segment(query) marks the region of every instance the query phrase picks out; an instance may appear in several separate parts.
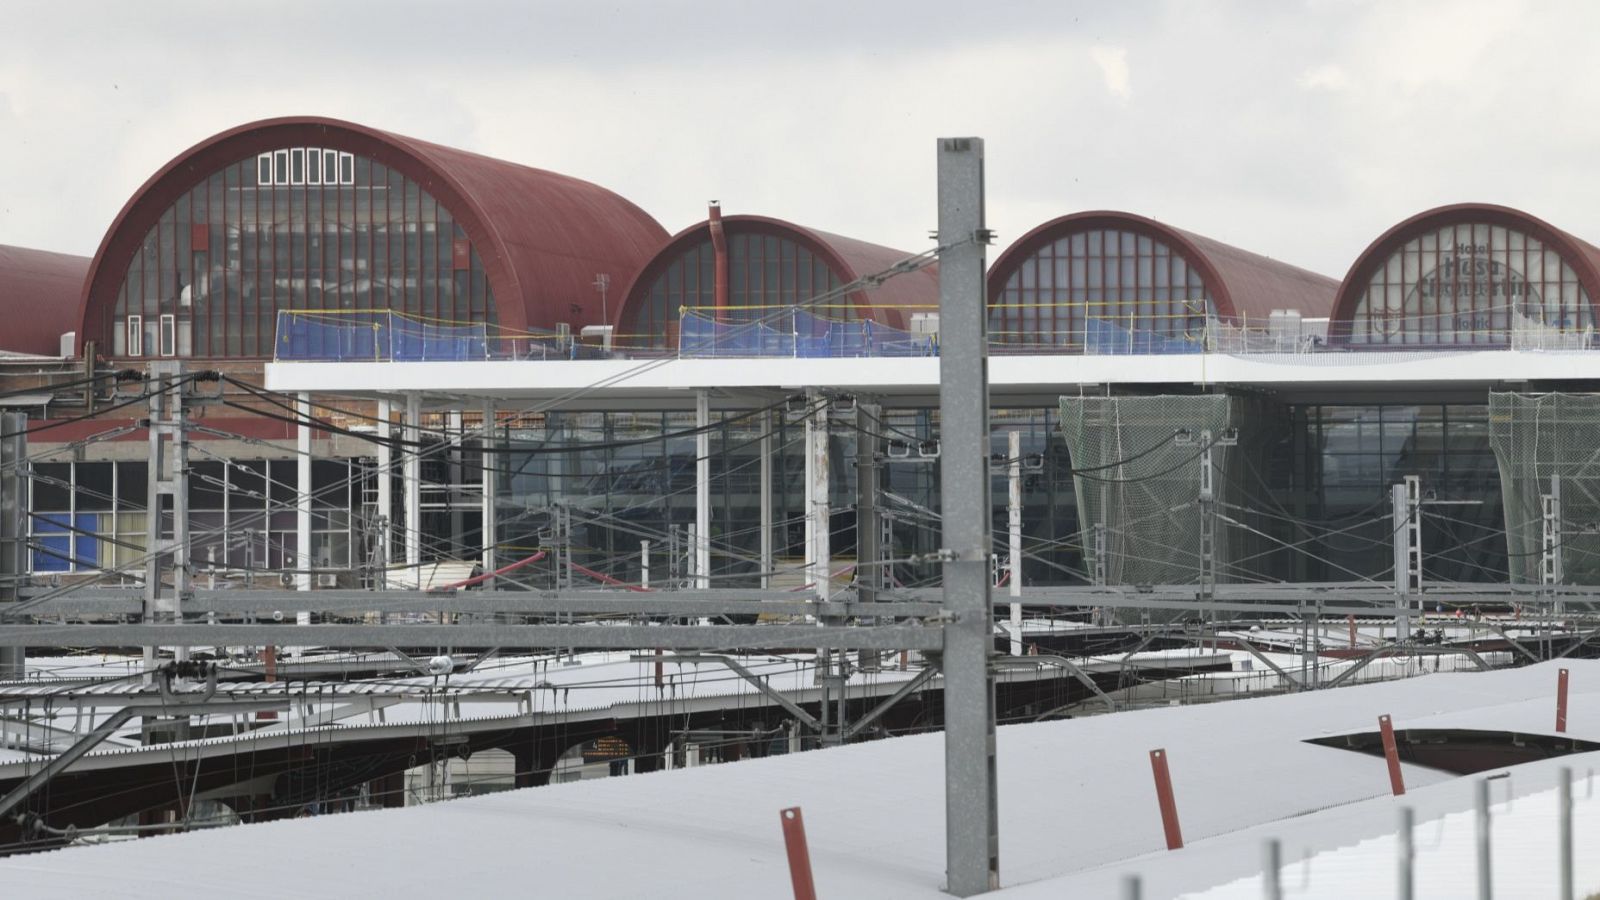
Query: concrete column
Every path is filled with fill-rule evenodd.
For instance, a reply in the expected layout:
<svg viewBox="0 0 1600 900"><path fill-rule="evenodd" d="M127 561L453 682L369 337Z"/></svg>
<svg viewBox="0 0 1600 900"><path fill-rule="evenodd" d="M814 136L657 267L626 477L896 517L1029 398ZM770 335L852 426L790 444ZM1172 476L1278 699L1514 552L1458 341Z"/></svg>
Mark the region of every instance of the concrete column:
<svg viewBox="0 0 1600 900"><path fill-rule="evenodd" d="M405 516L404 531L408 578L420 581L421 543L420 476L420 460L418 453L421 436L420 428L421 406L419 393L409 392L405 399L406 404L402 435L409 443L404 447L403 482L404 512Z"/></svg>
<svg viewBox="0 0 1600 900"><path fill-rule="evenodd" d="M807 488L807 519L809 575L818 601L828 601L831 586L830 499L829 493L830 467L828 444L828 412L821 396L814 392L808 395L808 404L816 409L806 418Z"/></svg>
<svg viewBox="0 0 1600 900"><path fill-rule="evenodd" d="M462 460L461 444L464 432L464 417L461 409L451 409L448 414L448 440L455 442L455 448L448 451L447 475L449 479L448 502L448 520L450 524L450 555L460 558L469 557L464 539L465 525L460 502L465 476Z"/></svg>
<svg viewBox="0 0 1600 900"><path fill-rule="evenodd" d="M710 424L708 392L701 390L696 392L696 428L701 429L696 436L696 536L694 551L696 586L701 589L710 588L711 562L710 456Z"/></svg>
<svg viewBox="0 0 1600 900"><path fill-rule="evenodd" d="M311 417L310 393L302 392L298 396L299 417L303 422L297 426L297 498L296 508L297 572L295 579L297 591L310 591L313 587L313 577L310 571L313 567L312 543L312 429L307 423ZM309 612L297 613L297 620L302 624L309 624Z"/></svg>
<svg viewBox="0 0 1600 900"><path fill-rule="evenodd" d="M18 578L26 569L26 508L20 462L27 454L27 438L22 432L28 427L26 413L0 413L0 434L14 435L0 441L0 608L18 599ZM26 650L22 647L0 648L0 679L23 679L26 667Z"/></svg>
<svg viewBox="0 0 1600 900"><path fill-rule="evenodd" d="M867 403L858 396L856 418L856 455L855 459L857 560L855 579L859 601L876 602L880 589L887 586L887 569L882 563L886 555L881 545L881 523L877 505L877 495L879 488L879 439L876 435L877 421L881 421L881 407ZM872 673L880 668L881 650L862 649L858 653L858 668ZM862 624L877 624L876 617L864 618Z"/></svg>
<svg viewBox="0 0 1600 900"><path fill-rule="evenodd" d="M760 558L761 584L762 589L770 589L773 566L773 527L772 466L773 442L772 437L773 415L770 411L762 416L762 435L759 445L759 488Z"/></svg>
<svg viewBox="0 0 1600 900"><path fill-rule="evenodd" d="M392 501L392 477L393 455L388 442L392 436L391 421L392 414L391 401L381 398L377 403L377 434L379 441L377 452L377 515L381 522L379 539L381 543L381 559L385 569L393 562L392 539L394 520ZM380 587L385 586L381 578L378 582Z"/></svg>
<svg viewBox="0 0 1600 900"><path fill-rule="evenodd" d="M1009 611L1011 639L1010 644L1011 656L1021 656L1023 651L1022 630L1022 504L1020 431L1014 430L1009 433L1008 456L1009 462L1008 523L1009 527L1008 582L1011 601Z"/></svg>

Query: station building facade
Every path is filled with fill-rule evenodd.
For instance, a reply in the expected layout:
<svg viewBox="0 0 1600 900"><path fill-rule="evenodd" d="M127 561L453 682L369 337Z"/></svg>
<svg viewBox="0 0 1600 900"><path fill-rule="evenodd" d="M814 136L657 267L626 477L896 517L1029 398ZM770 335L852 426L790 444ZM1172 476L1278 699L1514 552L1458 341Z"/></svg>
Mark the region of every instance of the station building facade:
<svg viewBox="0 0 1600 900"><path fill-rule="evenodd" d="M763 216L720 213L671 237L635 204L587 182L345 122L303 117L252 123L201 141L152 176L120 211L91 261L53 260L56 284L78 282L71 316L46 319L15 350L53 352L63 373L120 371L167 357L292 394L274 399L231 384L195 418L190 501L200 560L227 571L291 569L309 539L315 568L356 584L377 560L479 559L487 492L498 526L486 567L547 546L554 531L593 579L637 580L640 541L652 542L657 572L683 580L691 567L685 530L700 522L701 454L709 456L711 578L752 585L807 554L817 433L827 446L832 556L844 563L855 554L859 461L876 459L881 537L897 559L938 546L938 416L926 378L937 354L937 268L911 254ZM1191 504L1190 471L1125 468L1097 477L1081 459L1183 462L1188 449L1150 447L1150 435L1210 431L1232 435L1221 498L1235 532L1222 580L1325 581L1393 578L1389 488L1411 475L1422 484L1427 576L1451 582L1529 581L1529 517L1553 477L1566 483L1569 572L1583 578L1589 475L1575 449L1591 414L1584 398L1563 401L1561 423L1538 412L1539 397L1590 391L1595 296L1600 296L1600 248L1516 209L1466 203L1419 213L1376 238L1340 282L1128 212L1082 211L1042 223L997 256L988 276L990 353L1020 374L994 386L994 454L1004 459L1010 432L1021 432L1027 584L1082 584L1112 555L1185 557L1189 548L1095 544L1094 528L1137 536L1148 524L1108 520L1105 508ZM100 572L136 558L143 544L144 435L110 384L38 411L30 538L36 572ZM590 385L556 405L538 387L637 364L667 366L640 382ZM0 254L4 282L59 317L59 292L24 281L19 257ZM295 443L307 414L317 422L309 477ZM811 419L823 396L804 389L828 385L834 411L824 428ZM295 524L294 509L308 493L317 512L309 536ZM433 446L412 475L395 462L411 448ZM1005 491L998 480L992 516L1003 532ZM924 577L906 567L891 577L903 585ZM530 578L572 577L533 565Z"/></svg>
<svg viewBox="0 0 1600 900"><path fill-rule="evenodd" d="M71 354L107 372L141 368L151 360L182 360L191 371L216 370L247 385L260 385L263 363L283 351L280 340L333 357L350 352L412 354L490 346L523 355L606 320L603 282L627 282L667 235L647 212L602 187L570 177L333 119L294 117L249 123L208 138L177 155L143 184L118 212L91 261L9 250L0 256L7 304L27 302L30 313L12 335L19 350ZM198 411L206 426L192 435L191 506L198 560L232 568L288 569L299 556L295 527L281 505L309 489L318 508L314 560L319 569L348 569L363 538L362 503L372 510L372 444L335 430L317 432L309 484L303 486L293 422L302 412L278 408L243 387L224 383L220 402ZM145 439L123 397L141 389L106 378L91 392L50 408L45 427L30 435L37 462L33 502L34 568L43 571L94 571L138 556L144 543ZM312 415L341 429L371 432L376 405L324 399ZM435 489L430 516L448 523L462 501L448 488ZM437 480L462 467L461 456L438 455L427 472Z"/></svg>

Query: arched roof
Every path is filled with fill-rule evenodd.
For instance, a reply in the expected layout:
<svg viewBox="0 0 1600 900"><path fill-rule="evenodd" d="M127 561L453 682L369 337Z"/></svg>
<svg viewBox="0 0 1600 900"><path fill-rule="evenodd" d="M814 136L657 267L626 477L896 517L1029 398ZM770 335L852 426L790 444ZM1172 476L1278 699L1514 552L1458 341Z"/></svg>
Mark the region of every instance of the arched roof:
<svg viewBox="0 0 1600 900"><path fill-rule="evenodd" d="M1355 261L1340 285L1331 316L1330 335L1348 336L1351 323L1376 271L1404 244L1417 236L1452 224L1480 223L1503 226L1534 237L1551 247L1572 267L1592 304L1600 305L1600 248L1523 211L1501 205L1478 203L1461 203L1437 207L1417 214L1388 229L1368 246Z"/></svg>
<svg viewBox="0 0 1600 900"><path fill-rule="evenodd" d="M1263 320L1274 310L1297 310L1304 316L1313 318L1329 315L1339 283L1333 279L1129 212L1100 210L1075 213L1056 218L1029 231L996 259L987 277L990 300L998 296L1019 266L1044 246L1075 232L1104 228L1131 232L1165 244L1183 257L1203 277L1220 317L1231 320L1246 316Z"/></svg>
<svg viewBox="0 0 1600 900"><path fill-rule="evenodd" d="M285 117L248 123L207 138L175 157L141 186L118 213L96 253L78 305L86 332L99 306L109 310L130 260L164 209L215 170L261 153L292 146L315 146L371 157L416 182L451 212L482 259L494 295L500 324L509 328L550 328L559 320L577 326L600 323L600 303L592 282L598 273L610 274L613 281L627 283L667 236L664 228L638 206L605 188L578 179L331 118Z"/></svg>
<svg viewBox="0 0 1600 900"><path fill-rule="evenodd" d="M730 215L722 218L725 233L770 235L794 241L824 262L844 284L881 271L914 254L809 228L775 218L753 215ZM883 324L905 330L914 309L938 307L937 264L931 264L916 271L890 278L875 288L854 291L848 296L861 314ZM630 283L613 321L618 332L626 331L628 319L646 299L652 285L674 261L696 245L712 242L709 219L680 231L661 247Z"/></svg>
<svg viewBox="0 0 1600 900"><path fill-rule="evenodd" d="M78 303L91 260L85 257L4 245L0 245L0 317L6 324L0 328L0 351L52 356L58 356L60 335L79 329Z"/></svg>

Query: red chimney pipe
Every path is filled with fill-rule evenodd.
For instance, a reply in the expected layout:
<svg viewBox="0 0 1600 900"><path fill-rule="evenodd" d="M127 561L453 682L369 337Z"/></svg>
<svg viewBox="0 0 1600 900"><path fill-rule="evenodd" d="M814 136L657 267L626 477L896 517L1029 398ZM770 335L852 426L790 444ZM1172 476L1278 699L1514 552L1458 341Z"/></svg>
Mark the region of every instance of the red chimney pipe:
<svg viewBox="0 0 1600 900"><path fill-rule="evenodd" d="M709 206L709 226L714 252L714 304L716 319L720 321L724 320L729 307L728 262L727 245L719 203L713 200Z"/></svg>

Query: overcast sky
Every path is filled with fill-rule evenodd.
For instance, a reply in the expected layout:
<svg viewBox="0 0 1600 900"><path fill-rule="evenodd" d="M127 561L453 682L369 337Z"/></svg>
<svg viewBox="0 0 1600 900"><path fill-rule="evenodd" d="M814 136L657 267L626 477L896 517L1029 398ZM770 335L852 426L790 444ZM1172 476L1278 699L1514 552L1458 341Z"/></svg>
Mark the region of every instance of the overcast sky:
<svg viewBox="0 0 1600 900"><path fill-rule="evenodd" d="M0 242L91 255L117 210L150 174L199 139L248 120L294 114L330 115L591 180L626 195L674 232L703 218L706 200L720 199L729 213L760 213L913 251L925 249L934 217L934 138L959 134L986 138L990 225L1000 232L992 257L1032 226L1067 212L1103 207L1140 213L1338 278L1373 237L1404 217L1444 202L1483 201L1514 205L1600 244L1600 115L1600 3L1499 0L1257 0L1253 2L887 2L662 0L658 2L396 2L0 2Z"/></svg>

